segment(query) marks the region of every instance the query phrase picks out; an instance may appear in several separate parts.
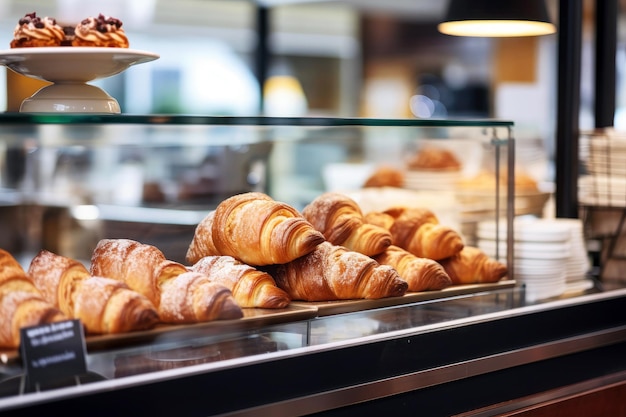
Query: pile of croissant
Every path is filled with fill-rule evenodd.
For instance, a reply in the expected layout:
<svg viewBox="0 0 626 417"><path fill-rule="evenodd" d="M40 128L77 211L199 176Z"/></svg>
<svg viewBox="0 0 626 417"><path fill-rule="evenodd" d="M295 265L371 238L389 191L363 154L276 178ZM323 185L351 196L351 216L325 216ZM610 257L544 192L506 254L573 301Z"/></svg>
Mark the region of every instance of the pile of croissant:
<svg viewBox="0 0 626 417"><path fill-rule="evenodd" d="M160 323L191 323L242 318L245 308L281 309L288 306L292 300L323 301L393 297L416 291L439 290L451 285L498 281L507 274L506 267L475 248L464 246L461 236L452 229L439 223L430 210L399 207L382 212L364 214L353 200L340 193L323 193L300 212L289 205L275 200L263 193L250 192L233 196L223 201L198 224L186 255L187 265L170 260L155 246L127 239L102 239L93 250L89 268L78 261L42 249L34 258L26 271L7 251L0 250L0 347L18 347L20 328L66 319L80 319L88 334L115 333L149 329Z"/></svg>

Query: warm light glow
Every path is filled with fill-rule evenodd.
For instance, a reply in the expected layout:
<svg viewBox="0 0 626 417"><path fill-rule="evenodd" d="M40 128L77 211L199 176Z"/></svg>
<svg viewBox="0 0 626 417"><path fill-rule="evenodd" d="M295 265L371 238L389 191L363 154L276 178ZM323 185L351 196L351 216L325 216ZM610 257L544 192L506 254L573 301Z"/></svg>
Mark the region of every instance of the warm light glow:
<svg viewBox="0 0 626 417"><path fill-rule="evenodd" d="M98 219L100 213L98 207L93 205L79 205L71 207L71 213L75 219L82 220L94 220Z"/></svg>
<svg viewBox="0 0 626 417"><path fill-rule="evenodd" d="M287 75L276 75L268 78L265 83L263 91L265 104L264 113L269 116L301 116L306 114L308 105L303 89L299 81L295 77Z"/></svg>
<svg viewBox="0 0 626 417"><path fill-rule="evenodd" d="M491 37L509 37L536 36L552 34L556 32L555 26L551 23L519 20L473 20L471 21L456 21L444 22L438 25L438 28L441 33L456 36Z"/></svg>

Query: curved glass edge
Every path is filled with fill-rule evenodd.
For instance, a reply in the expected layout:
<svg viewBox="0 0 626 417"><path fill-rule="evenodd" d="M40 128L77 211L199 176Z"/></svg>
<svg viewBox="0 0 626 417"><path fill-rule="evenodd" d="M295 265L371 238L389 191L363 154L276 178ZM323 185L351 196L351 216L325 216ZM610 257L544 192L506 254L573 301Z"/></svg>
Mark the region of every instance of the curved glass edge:
<svg viewBox="0 0 626 417"><path fill-rule="evenodd" d="M0 117L0 124L28 125L33 124L135 124L158 125L249 125L272 126L309 126L313 127L328 126L403 126L426 127L511 127L515 124L511 121L491 119L470 119L466 120L438 119L386 119L364 118L302 117L276 117L254 116L244 117L224 116L186 115L142 115L120 114L113 115L101 114L72 114L2 113Z"/></svg>

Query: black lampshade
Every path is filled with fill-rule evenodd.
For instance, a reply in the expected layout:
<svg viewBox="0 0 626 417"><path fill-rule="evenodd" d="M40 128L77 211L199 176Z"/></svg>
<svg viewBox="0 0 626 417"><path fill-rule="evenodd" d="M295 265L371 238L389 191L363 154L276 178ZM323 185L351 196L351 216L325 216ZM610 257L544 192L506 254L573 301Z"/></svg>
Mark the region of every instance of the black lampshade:
<svg viewBox="0 0 626 417"><path fill-rule="evenodd" d="M446 34L460 36L506 37L519 36L533 36L550 34L555 32L556 28L550 21L546 5L543 0L450 0L447 12L443 22L439 24L439 31Z"/></svg>

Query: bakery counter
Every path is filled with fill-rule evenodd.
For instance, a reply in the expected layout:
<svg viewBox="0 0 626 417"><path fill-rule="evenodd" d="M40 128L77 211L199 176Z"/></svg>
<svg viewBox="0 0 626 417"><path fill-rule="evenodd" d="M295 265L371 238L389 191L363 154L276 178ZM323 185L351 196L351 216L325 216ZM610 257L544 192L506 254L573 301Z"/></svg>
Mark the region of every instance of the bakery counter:
<svg viewBox="0 0 626 417"><path fill-rule="evenodd" d="M609 291L591 290L531 304L526 303L522 286L512 287L336 314L297 315L291 319L271 320L246 328L226 325L221 332L206 327L188 328L183 337L167 337L168 333L146 340L130 340L125 343L93 345L88 354L88 374L32 393L24 389L19 361L6 361L0 369L0 411L5 415L48 415L67 414L112 415L124 404L124 414L193 415L383 415L415 415L416 409L428 416L465 414L491 415L545 401L626 379L626 360L622 357L626 344L626 288Z"/></svg>

